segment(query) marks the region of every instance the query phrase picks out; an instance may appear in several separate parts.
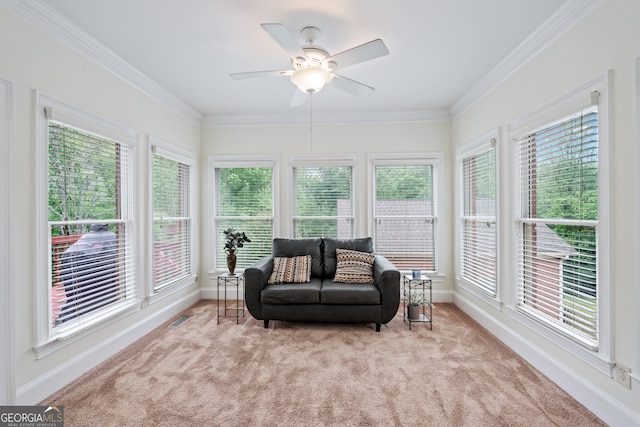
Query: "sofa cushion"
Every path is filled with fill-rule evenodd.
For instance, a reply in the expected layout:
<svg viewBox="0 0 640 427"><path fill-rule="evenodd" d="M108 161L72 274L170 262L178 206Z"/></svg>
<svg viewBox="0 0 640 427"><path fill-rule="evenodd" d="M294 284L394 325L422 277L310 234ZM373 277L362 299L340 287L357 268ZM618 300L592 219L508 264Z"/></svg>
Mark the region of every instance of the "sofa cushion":
<svg viewBox="0 0 640 427"><path fill-rule="evenodd" d="M281 284L267 285L261 292L261 304L316 304L320 303L320 292L322 281L317 278L312 278L309 283Z"/></svg>
<svg viewBox="0 0 640 427"><path fill-rule="evenodd" d="M324 277L332 279L335 275L336 269L336 248L353 250L363 252L373 253L373 241L371 237L365 237L367 238L344 239L324 238Z"/></svg>
<svg viewBox="0 0 640 427"><path fill-rule="evenodd" d="M381 303L380 291L375 284L334 283L329 280L324 280L320 294L322 304L356 305L363 304L369 304L376 305Z"/></svg>
<svg viewBox="0 0 640 427"><path fill-rule="evenodd" d="M336 271L333 281L343 283L375 283L373 275L373 268L375 255L370 253L337 248L336 251L337 258Z"/></svg>
<svg viewBox="0 0 640 427"><path fill-rule="evenodd" d="M321 250L322 242L322 238L300 239L292 239L274 238L272 245L272 255L275 257L291 257L305 255L311 255L311 277L322 277L322 255Z"/></svg>
<svg viewBox="0 0 640 427"><path fill-rule="evenodd" d="M268 280L268 284L297 283L306 283L310 281L311 265L311 255L302 255L304 256L288 257L274 257L274 260L272 273Z"/></svg>

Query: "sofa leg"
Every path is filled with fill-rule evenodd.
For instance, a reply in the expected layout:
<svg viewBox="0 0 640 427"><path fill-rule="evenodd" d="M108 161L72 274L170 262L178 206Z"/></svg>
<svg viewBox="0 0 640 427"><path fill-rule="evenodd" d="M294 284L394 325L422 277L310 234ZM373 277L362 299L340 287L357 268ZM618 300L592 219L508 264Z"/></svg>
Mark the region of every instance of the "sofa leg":
<svg viewBox="0 0 640 427"><path fill-rule="evenodd" d="M381 323L376 323L376 332L380 332L381 327Z"/></svg>
<svg viewBox="0 0 640 427"><path fill-rule="evenodd" d="M269 320L265 319L264 322L264 328L268 328L269 322Z"/></svg>

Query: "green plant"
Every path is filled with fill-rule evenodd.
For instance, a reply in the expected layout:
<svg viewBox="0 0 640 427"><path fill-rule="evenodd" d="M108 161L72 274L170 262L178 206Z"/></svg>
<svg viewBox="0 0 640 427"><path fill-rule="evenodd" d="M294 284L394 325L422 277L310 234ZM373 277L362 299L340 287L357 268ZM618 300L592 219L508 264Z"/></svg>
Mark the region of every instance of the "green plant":
<svg viewBox="0 0 640 427"><path fill-rule="evenodd" d="M245 242L251 242L244 232L237 231L233 228L229 228L223 231L225 238L225 244L224 249L227 254L234 254L238 249L242 247Z"/></svg>
<svg viewBox="0 0 640 427"><path fill-rule="evenodd" d="M422 291L418 289L413 289L409 293L406 289L404 293L403 292L402 300L411 306L416 306L429 305L430 301Z"/></svg>

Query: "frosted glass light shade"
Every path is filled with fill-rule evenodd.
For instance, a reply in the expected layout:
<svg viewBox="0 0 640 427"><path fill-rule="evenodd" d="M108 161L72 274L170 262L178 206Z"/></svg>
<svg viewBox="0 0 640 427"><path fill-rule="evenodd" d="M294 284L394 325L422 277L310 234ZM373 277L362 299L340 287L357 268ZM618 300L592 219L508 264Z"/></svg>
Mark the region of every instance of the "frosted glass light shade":
<svg viewBox="0 0 640 427"><path fill-rule="evenodd" d="M330 76L328 71L321 67L317 66L308 67L302 68L293 73L290 78L293 83L304 93L315 93L321 90L328 81Z"/></svg>

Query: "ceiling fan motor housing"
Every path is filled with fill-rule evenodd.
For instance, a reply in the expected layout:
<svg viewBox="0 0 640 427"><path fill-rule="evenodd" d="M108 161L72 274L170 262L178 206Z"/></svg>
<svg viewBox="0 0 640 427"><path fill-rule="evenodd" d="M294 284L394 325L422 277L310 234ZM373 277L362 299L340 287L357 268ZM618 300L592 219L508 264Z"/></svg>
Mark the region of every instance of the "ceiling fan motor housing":
<svg viewBox="0 0 640 427"><path fill-rule="evenodd" d="M292 64L296 70L306 67L323 65L322 63L325 59L329 57L328 53L325 49L315 45L309 45L307 46L302 46L302 50L306 53L307 58L299 56L292 59Z"/></svg>

